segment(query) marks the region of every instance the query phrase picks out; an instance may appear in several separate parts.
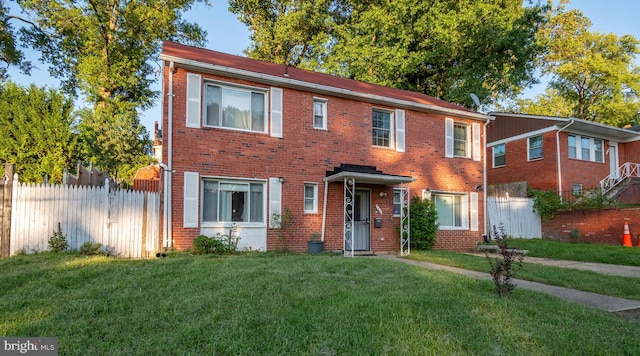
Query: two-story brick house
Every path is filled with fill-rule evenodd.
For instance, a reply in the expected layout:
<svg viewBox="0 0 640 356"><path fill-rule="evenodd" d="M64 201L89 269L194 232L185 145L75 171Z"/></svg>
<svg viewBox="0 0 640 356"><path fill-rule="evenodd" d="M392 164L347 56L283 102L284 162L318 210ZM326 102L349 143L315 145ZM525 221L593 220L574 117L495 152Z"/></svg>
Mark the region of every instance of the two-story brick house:
<svg viewBox="0 0 640 356"><path fill-rule="evenodd" d="M305 252L308 238L314 231L321 234L326 250L342 250L347 255L360 251L408 251L407 242L399 232L407 228L405 211L411 196L430 197L436 204L440 224L436 248L467 249L482 241L484 230L484 129L490 117L426 95L283 66L165 41L161 55L163 63L163 160L165 169L164 234L165 245L181 249L190 248L194 238L201 234L225 233L235 224L241 237L239 249L270 250L278 248L277 232L271 218L289 209L293 216L295 236L287 248Z"/></svg>
<svg viewBox="0 0 640 356"><path fill-rule="evenodd" d="M633 130L614 127L580 119L504 113L489 113L494 119L487 129L487 173L489 185L519 182L526 182L529 187L538 190L553 190L566 197L584 190L600 187L606 191L630 176L638 176L637 168L640 161L640 134ZM636 186L628 186L626 191L617 192L619 202L639 202Z"/></svg>

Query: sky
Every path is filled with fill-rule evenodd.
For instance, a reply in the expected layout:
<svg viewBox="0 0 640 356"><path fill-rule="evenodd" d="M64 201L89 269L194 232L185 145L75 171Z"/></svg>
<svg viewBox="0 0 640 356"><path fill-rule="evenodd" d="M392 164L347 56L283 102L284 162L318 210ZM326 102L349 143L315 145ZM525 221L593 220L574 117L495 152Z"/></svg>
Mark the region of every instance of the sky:
<svg viewBox="0 0 640 356"><path fill-rule="evenodd" d="M195 22L207 31L207 40L205 48L235 55L243 55L243 50L250 45L249 32L246 26L239 21L234 14L228 11L227 1L215 0L210 8L200 4L184 14L184 19L191 22ZM591 30L606 33L614 33L618 35L630 34L640 40L640 25L637 18L640 11L640 1L634 0L573 0L567 8L576 8L582 11L593 23ZM48 75L48 65L37 62L39 55L36 51L25 51L29 60L35 63L37 68L33 69L30 76L22 75L14 69L8 70L12 80L22 85L27 85L34 83L40 86L58 87L59 82ZM141 113L141 122L152 135L155 121L161 122L160 98L152 108ZM531 98L544 91L545 82L525 91L524 95ZM160 90L159 79L153 89ZM13 7L17 5L10 3Z"/></svg>

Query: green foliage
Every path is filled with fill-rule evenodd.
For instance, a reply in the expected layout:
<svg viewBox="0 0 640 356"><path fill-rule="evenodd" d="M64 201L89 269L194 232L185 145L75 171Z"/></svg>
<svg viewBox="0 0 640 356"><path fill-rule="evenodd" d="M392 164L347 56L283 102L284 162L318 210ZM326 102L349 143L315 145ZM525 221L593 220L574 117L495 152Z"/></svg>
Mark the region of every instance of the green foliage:
<svg viewBox="0 0 640 356"><path fill-rule="evenodd" d="M523 255L514 249L509 247L503 224L498 227L493 225L493 236L499 248L499 253L501 257L493 258L489 257L488 252L484 252L489 263L491 276L495 286L495 292L501 297L505 297L511 294L515 286L511 281L515 276L516 272L522 268Z"/></svg>
<svg viewBox="0 0 640 356"><path fill-rule="evenodd" d="M500 96L510 96L521 91L524 86L532 81L535 59L543 48L534 40L538 27L544 20L546 6L532 5L524 6L521 0L494 1L458 0L435 1L401 0L362 1L354 0L335 0L331 1L309 0L304 1L282 0L268 2L252 1L230 1L230 8L250 29L253 42L248 54L254 58L323 71L332 74L382 85L417 91L467 106L473 105L469 93L474 91L487 105Z"/></svg>
<svg viewBox="0 0 640 356"><path fill-rule="evenodd" d="M84 255L89 256L104 256L109 255L107 254L109 253L102 249L102 244L100 243L93 243L89 241L87 241L80 246L79 252Z"/></svg>
<svg viewBox="0 0 640 356"><path fill-rule="evenodd" d="M589 31L592 22L578 9L566 10L567 1L563 0L548 14L548 19L539 31L538 42L547 49L541 60L541 71L552 78L545 93L532 100L521 100L514 110L531 114L576 117L618 127L639 122L640 102L638 95L640 88L640 67L635 62L636 55L640 53L640 42L631 35L620 36Z"/></svg>
<svg viewBox="0 0 640 356"><path fill-rule="evenodd" d="M411 243L412 249L425 250L430 250L436 242L436 234L438 230L437 213L434 203L428 199L422 199L415 195L411 200L410 209L410 223Z"/></svg>
<svg viewBox="0 0 640 356"><path fill-rule="evenodd" d="M272 225L277 231L277 239L279 243L279 252L286 252L289 243L293 241L294 226L293 215L291 211L288 207L285 207L282 213L273 212L271 219Z"/></svg>
<svg viewBox="0 0 640 356"><path fill-rule="evenodd" d="M210 237L205 235L199 235L193 242L192 252L195 254L219 254L226 253L230 254L236 252L238 243L240 239L237 233L237 225L234 224L231 229L229 234L224 234L218 233L214 236Z"/></svg>
<svg viewBox="0 0 640 356"><path fill-rule="evenodd" d="M579 242L580 240L580 230L577 228L573 228L569 233L569 237L572 242Z"/></svg>
<svg viewBox="0 0 640 356"><path fill-rule="evenodd" d="M58 231L54 230L52 235L49 237L48 242L49 251L54 253L58 253L67 250L68 246L67 237L66 235L62 233L60 223L58 225Z"/></svg>
<svg viewBox="0 0 640 356"><path fill-rule="evenodd" d="M601 188L597 188L585 191L581 194L574 194L574 200L568 204L569 208L577 210L601 209L615 206L617 201L603 194Z"/></svg>
<svg viewBox="0 0 640 356"><path fill-rule="evenodd" d="M49 176L49 181L55 183L61 183L65 167L74 165L79 156L78 141L78 136L75 131L72 100L56 90L38 87L34 85L24 88L10 82L0 84L0 156L0 161L14 163L21 180L27 182L41 183L45 174Z"/></svg>
<svg viewBox="0 0 640 356"><path fill-rule="evenodd" d="M25 22L26 21L17 16L9 14L9 9L3 0L0 4L0 62L4 62L4 65L0 66L0 82L7 79L7 68L10 66L16 66L24 73L28 75L32 66L30 62L25 60L24 54L16 40L17 37L13 27L12 22L17 21Z"/></svg>
<svg viewBox="0 0 640 356"><path fill-rule="evenodd" d="M534 201L533 208L540 215L542 220L552 220L556 213L564 209L566 209L567 205L556 192L552 190L544 191L538 190L528 189L528 196L532 197Z"/></svg>

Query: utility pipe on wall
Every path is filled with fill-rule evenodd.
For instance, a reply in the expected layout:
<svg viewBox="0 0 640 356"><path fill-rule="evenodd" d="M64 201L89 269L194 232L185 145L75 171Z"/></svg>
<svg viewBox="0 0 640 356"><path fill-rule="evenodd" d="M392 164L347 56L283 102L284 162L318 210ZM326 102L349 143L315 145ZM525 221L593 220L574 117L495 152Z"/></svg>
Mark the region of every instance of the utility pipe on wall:
<svg viewBox="0 0 640 356"><path fill-rule="evenodd" d="M484 145L483 170L483 222L483 237L488 237L488 220L487 197L487 193L488 189L487 184L487 161L488 157L487 152L487 128L490 123L496 118L490 116L484 124L483 147Z"/></svg>
<svg viewBox="0 0 640 356"><path fill-rule="evenodd" d="M165 213L164 236L165 236L164 247L169 248L173 246L172 231L172 206L171 202L172 198L172 174L171 176L172 168L172 126L173 110L172 106L173 102L173 84L174 62L170 60L169 65L169 71L167 101L168 106L167 111L167 128L164 129L167 131L167 167L166 172L168 172L165 176L165 184L166 184L164 205L165 209Z"/></svg>

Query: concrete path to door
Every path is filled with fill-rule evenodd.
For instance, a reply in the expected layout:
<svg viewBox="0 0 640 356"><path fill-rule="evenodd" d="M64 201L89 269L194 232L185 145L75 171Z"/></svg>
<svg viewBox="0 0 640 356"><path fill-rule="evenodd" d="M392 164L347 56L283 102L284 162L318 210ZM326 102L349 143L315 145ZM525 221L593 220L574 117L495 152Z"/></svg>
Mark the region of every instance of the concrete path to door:
<svg viewBox="0 0 640 356"><path fill-rule="evenodd" d="M513 282L517 287L545 293L565 300L580 303L592 307L605 310L611 312L627 317L640 317L640 301L632 300L556 286L518 279L514 279ZM620 275L630 277L636 277L640 279L640 267L635 267L587 263L583 263L575 261L564 261L532 258L526 257L525 262L537 263L575 269L588 270L610 275ZM480 272L442 265L426 262L417 261L401 258L393 254L379 254L377 257L418 266L434 270L442 270L460 274L475 278L482 279L491 280L491 275L488 273Z"/></svg>

